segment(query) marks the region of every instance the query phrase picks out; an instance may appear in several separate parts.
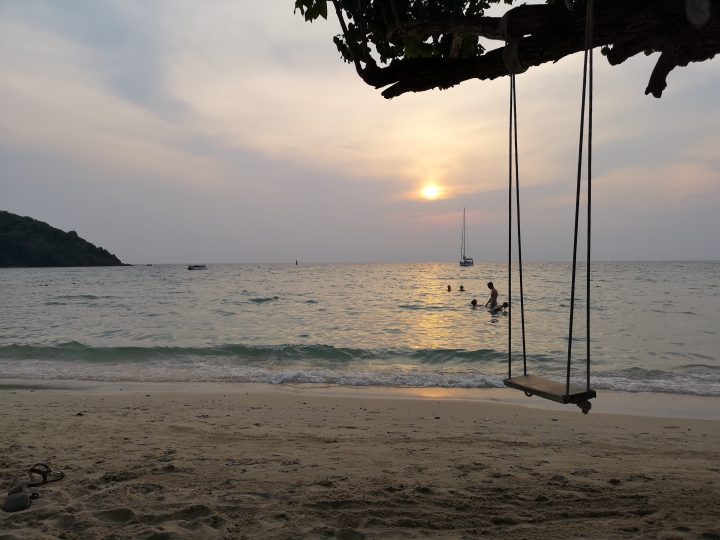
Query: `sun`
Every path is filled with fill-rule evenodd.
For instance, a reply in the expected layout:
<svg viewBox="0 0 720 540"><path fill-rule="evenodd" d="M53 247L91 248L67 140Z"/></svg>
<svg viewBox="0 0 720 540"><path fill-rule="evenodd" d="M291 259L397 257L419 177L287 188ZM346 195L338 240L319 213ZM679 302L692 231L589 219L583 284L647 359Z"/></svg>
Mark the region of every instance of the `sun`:
<svg viewBox="0 0 720 540"><path fill-rule="evenodd" d="M443 189L436 185L430 184L423 187L420 192L422 197L427 200L437 200L441 196Z"/></svg>

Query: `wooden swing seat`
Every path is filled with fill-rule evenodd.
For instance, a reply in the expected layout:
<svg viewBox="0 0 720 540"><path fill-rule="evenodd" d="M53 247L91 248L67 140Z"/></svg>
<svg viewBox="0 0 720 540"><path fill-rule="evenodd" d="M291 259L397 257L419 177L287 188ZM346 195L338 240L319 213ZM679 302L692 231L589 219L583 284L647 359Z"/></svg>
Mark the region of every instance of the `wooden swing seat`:
<svg viewBox="0 0 720 540"><path fill-rule="evenodd" d="M570 393L566 395L566 383L555 381L532 375L524 375L503 380L506 386L524 391L529 396L535 395L549 400L564 404L581 404L597 396L595 390L588 390L582 387L575 385L570 385Z"/></svg>

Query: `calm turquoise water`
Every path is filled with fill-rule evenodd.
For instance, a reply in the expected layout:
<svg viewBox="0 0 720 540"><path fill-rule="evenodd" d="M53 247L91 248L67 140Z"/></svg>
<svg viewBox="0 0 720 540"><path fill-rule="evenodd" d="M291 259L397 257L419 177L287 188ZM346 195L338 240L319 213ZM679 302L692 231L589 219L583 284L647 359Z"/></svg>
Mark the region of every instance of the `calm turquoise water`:
<svg viewBox="0 0 720 540"><path fill-rule="evenodd" d="M209 265L207 271L191 271L177 265L94 268L0 270L0 377L88 380L225 381L391 386L500 387L507 368L508 315L493 317L485 309L470 309L472 297L484 304L488 296L485 282L494 281L502 299L507 299L506 265L479 263L469 269L449 264ZM605 389L720 395L720 263L597 263L593 265L592 304L592 353L593 387ZM562 379L567 351L570 268L566 263L537 263L525 265L527 347L530 372ZM575 372L580 382L584 374L584 268L578 278L582 288L576 317ZM513 315L514 351L521 351L518 308Z"/></svg>

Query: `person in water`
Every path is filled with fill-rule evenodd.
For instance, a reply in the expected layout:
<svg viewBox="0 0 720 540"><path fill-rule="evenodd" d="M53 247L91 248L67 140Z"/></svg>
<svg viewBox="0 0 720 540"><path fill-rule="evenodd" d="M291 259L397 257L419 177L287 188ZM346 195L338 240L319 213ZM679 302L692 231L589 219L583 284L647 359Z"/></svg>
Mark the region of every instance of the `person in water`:
<svg viewBox="0 0 720 540"><path fill-rule="evenodd" d="M498 291L494 288L494 284L488 281L487 286L491 291L491 295L488 301L486 302L485 307L489 307L491 309L495 309L497 306Z"/></svg>
<svg viewBox="0 0 720 540"><path fill-rule="evenodd" d="M473 309L476 309L477 307L477 299L473 298L471 301L471 305Z"/></svg>
<svg viewBox="0 0 720 540"><path fill-rule="evenodd" d="M450 292L452 291L452 289L450 285L447 286L447 291Z"/></svg>
<svg viewBox="0 0 720 540"><path fill-rule="evenodd" d="M508 302L504 302L502 305L498 305L493 308L490 308L491 313L494 314L498 314L509 307L509 306Z"/></svg>
<svg viewBox="0 0 720 540"><path fill-rule="evenodd" d="M460 292L464 292L465 290L463 285L460 285L459 290Z"/></svg>

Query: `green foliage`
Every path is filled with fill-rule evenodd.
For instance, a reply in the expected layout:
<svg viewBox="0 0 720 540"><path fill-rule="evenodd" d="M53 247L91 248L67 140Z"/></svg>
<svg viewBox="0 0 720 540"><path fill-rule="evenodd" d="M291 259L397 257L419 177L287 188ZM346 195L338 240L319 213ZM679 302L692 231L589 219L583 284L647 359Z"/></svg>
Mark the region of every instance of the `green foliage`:
<svg viewBox="0 0 720 540"><path fill-rule="evenodd" d="M305 20L311 22L320 17L327 19L328 10L327 7L327 0L296 0L295 5L295 11L299 11L304 16Z"/></svg>
<svg viewBox="0 0 720 540"><path fill-rule="evenodd" d="M104 249L96 246L79 237L75 231L64 232L32 218L19 216L5 211L0 211L0 267L75 266L117 266L123 264L118 258Z"/></svg>
<svg viewBox="0 0 720 540"><path fill-rule="evenodd" d="M410 58L449 57L455 38L453 34L434 34L421 36L404 30L415 24L440 21L461 17L480 16L494 4L511 4L513 0L336 0L347 26L347 32L334 37L333 41L344 60L348 62L355 60L365 61L371 55L385 65L399 58ZM295 0L295 10L300 12L306 20L311 22L319 17L327 18L327 0ZM462 40L458 52L461 59L480 55L485 51L475 36L462 36Z"/></svg>

